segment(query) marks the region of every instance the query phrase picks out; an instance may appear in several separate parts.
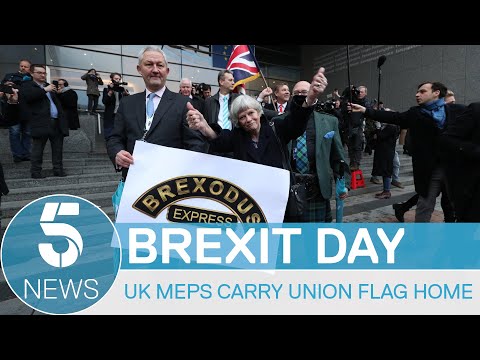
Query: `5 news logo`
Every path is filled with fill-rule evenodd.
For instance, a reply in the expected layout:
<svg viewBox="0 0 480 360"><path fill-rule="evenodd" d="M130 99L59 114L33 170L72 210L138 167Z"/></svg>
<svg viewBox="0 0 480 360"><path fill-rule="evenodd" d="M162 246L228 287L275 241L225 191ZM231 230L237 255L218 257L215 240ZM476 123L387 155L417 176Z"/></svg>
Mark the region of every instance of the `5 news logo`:
<svg viewBox="0 0 480 360"><path fill-rule="evenodd" d="M103 298L113 284L120 267L120 247L116 230L108 216L94 204L84 199L71 195L51 195L33 201L16 214L5 231L1 249L2 270L9 285L17 297L34 309L49 314L72 314L88 308Z"/></svg>

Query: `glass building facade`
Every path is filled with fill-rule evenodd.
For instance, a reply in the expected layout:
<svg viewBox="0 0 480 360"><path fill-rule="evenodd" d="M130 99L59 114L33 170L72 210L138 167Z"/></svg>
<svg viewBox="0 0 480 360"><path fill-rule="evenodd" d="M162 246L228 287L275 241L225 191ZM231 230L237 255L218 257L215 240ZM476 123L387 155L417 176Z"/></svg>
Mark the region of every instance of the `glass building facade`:
<svg viewBox="0 0 480 360"><path fill-rule="evenodd" d="M47 65L48 81L64 78L77 93L79 97L78 105L80 109L86 109L88 101L86 94L86 83L80 77L90 69L95 68L107 87L110 80L110 73L115 72L122 74L122 80L128 83L127 88L131 94L144 91L144 83L136 69L138 61L138 53L146 45L0 45L0 73L1 79L7 72L17 72L19 59L28 59L34 63L43 63ZM209 84L212 88L212 95L218 91L217 74L223 68L213 67L213 57L221 55L212 51L212 45L159 45L166 54L170 70L166 86L172 91L178 91L180 80L185 77L190 78L194 84L201 83ZM277 82L286 82L291 88L300 78L300 67L280 65L265 63L257 56L262 72L269 86L273 88ZM256 96L265 86L265 81L261 77L245 85L248 95ZM100 97L99 109L104 108ZM101 85L100 91L104 90Z"/></svg>

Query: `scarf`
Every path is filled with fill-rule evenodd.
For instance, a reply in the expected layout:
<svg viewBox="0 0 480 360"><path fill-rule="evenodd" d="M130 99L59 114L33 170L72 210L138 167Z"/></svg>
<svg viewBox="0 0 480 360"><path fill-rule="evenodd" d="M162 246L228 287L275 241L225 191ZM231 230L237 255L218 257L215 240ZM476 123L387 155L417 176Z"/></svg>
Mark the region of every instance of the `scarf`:
<svg viewBox="0 0 480 360"><path fill-rule="evenodd" d="M427 114L433 118L436 122L437 126L441 129L444 127L446 118L445 107L445 102L444 98L440 98L440 99L432 101L428 103L421 106L421 110L422 112Z"/></svg>

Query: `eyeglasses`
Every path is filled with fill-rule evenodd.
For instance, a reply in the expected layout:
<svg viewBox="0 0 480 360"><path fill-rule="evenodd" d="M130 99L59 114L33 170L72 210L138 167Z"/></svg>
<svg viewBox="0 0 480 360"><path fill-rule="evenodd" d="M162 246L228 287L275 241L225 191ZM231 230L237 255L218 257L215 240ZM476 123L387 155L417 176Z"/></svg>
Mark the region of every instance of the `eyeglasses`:
<svg viewBox="0 0 480 360"><path fill-rule="evenodd" d="M34 73L41 74L45 75L47 73L45 72L34 71Z"/></svg>
<svg viewBox="0 0 480 360"><path fill-rule="evenodd" d="M295 91L294 90L293 95L308 95L308 90L303 90L305 91Z"/></svg>

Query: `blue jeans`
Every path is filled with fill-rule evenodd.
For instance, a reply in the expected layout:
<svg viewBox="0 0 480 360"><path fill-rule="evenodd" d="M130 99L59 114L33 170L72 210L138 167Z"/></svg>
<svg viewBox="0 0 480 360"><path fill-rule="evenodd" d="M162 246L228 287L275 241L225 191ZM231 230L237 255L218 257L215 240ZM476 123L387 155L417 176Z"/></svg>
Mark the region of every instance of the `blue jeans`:
<svg viewBox="0 0 480 360"><path fill-rule="evenodd" d="M32 144L32 139L30 134L30 130L29 126L22 124L17 124L9 127L9 132L10 146L12 154L14 158L24 159L30 157Z"/></svg>

